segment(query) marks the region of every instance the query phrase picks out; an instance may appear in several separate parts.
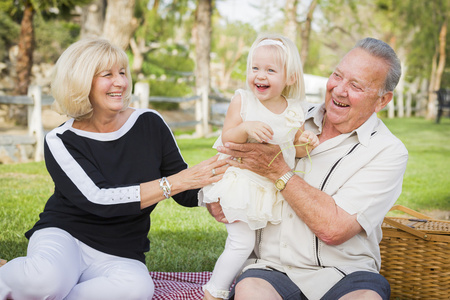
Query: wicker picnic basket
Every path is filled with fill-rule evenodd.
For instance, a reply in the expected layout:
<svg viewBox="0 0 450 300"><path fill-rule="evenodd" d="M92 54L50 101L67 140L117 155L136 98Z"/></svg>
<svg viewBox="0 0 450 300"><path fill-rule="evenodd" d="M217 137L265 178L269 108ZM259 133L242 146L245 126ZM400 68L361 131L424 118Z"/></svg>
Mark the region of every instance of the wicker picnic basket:
<svg viewBox="0 0 450 300"><path fill-rule="evenodd" d="M382 263L380 272L389 282L391 286L391 299L450 299L450 221L436 220L403 206L395 205L390 211L396 210L404 212L413 217L385 217L382 227L383 236L380 246Z"/></svg>

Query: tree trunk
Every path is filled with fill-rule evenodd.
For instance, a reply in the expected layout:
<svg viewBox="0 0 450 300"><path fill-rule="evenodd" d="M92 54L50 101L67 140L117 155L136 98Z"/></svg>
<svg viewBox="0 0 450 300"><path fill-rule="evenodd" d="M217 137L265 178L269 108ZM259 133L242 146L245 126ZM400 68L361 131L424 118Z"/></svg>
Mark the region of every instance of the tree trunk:
<svg viewBox="0 0 450 300"><path fill-rule="evenodd" d="M415 111L415 116L417 116L418 112L419 108L420 109L418 97L418 90L420 79L421 78L416 77L414 81L410 83L408 87L407 98L406 113L406 117L412 117L413 107L412 108L413 98L416 97L416 105L414 109Z"/></svg>
<svg viewBox="0 0 450 300"><path fill-rule="evenodd" d="M297 25L298 27L297 20L296 21L297 16L298 0L286 0L285 6L285 10L286 18L285 25L283 33L286 37L290 39L296 44L297 36Z"/></svg>
<svg viewBox="0 0 450 300"><path fill-rule="evenodd" d="M115 44L123 49L127 49L131 37L138 25L136 18L134 18L134 14L135 0L107 0L107 5L106 12L105 21L103 29L103 36Z"/></svg>
<svg viewBox="0 0 450 300"><path fill-rule="evenodd" d="M102 36L105 18L106 4L107 6L106 0L95 0L91 2L93 3L87 5L82 8L81 23L81 38L98 37Z"/></svg>
<svg viewBox="0 0 450 300"><path fill-rule="evenodd" d="M133 62L131 68L131 69L134 73L138 74L141 72L143 63L144 61L144 57L143 53L144 53L140 48L134 37L133 36L130 40L130 47L133 54Z"/></svg>
<svg viewBox="0 0 450 300"><path fill-rule="evenodd" d="M220 60L223 67L223 71L221 73L218 77L219 77L217 81L220 89L223 90L227 90L231 79L231 75L234 68L237 64L244 51L245 45L244 40L242 36L239 36L237 42L237 49L235 52L231 51L227 51L226 55L222 55ZM219 47L226 47L226 43L230 43L230 40L224 37L221 37ZM236 43L234 40L233 43Z"/></svg>
<svg viewBox="0 0 450 300"><path fill-rule="evenodd" d="M144 61L144 55L152 49L155 48L154 45L159 48L160 45L157 43L153 43L149 46L146 45L146 39L142 36L136 36L130 38L130 48L133 54L133 62L131 68L133 73L138 75L142 72L142 68ZM154 0L153 6L151 10L151 14L144 15L144 23L139 26L147 26L148 19L156 18L160 2L159 0Z"/></svg>
<svg viewBox="0 0 450 300"><path fill-rule="evenodd" d="M209 101L210 79L210 61L211 39L211 34L212 30L211 26L212 0L198 0L198 4L196 12L194 30L194 34L196 50L196 66L195 70L196 80L196 86L197 94L201 96L201 102L197 100L196 107L196 120L201 122L201 124L196 126L196 133L200 136L204 136L208 134L210 130L209 127Z"/></svg>
<svg viewBox="0 0 450 300"><path fill-rule="evenodd" d="M23 16L21 23L21 29L19 41L19 48L17 60L16 71L16 78L14 94L19 95L26 95L30 82L31 72L33 61L33 53L35 46L34 34L33 21L34 14L35 12L30 2L28 0L25 5Z"/></svg>
<svg viewBox="0 0 450 300"><path fill-rule="evenodd" d="M440 88L441 81L443 72L445 67L446 53L446 46L447 24L447 17L443 23L440 30L439 39L439 44L437 47L435 55L433 57L433 61L431 78L430 83L429 94L428 99L427 114L426 119L434 119L436 116L436 101L437 97L436 93Z"/></svg>
<svg viewBox="0 0 450 300"><path fill-rule="evenodd" d="M300 57L302 62L302 66L304 66L309 54L309 42L314 11L318 3L318 0L313 0L310 5L308 9L306 18L305 22L301 31L301 46Z"/></svg>
<svg viewBox="0 0 450 300"><path fill-rule="evenodd" d="M421 81L420 85L420 89L417 95L416 102L416 116L422 117L426 117L428 98L428 85L429 87L428 80L424 77Z"/></svg>
<svg viewBox="0 0 450 300"><path fill-rule="evenodd" d="M405 65L402 61L401 66L402 64L402 69L403 71L396 89L397 94L396 101L397 115L400 119L404 117L404 92L405 82L405 78L406 70Z"/></svg>

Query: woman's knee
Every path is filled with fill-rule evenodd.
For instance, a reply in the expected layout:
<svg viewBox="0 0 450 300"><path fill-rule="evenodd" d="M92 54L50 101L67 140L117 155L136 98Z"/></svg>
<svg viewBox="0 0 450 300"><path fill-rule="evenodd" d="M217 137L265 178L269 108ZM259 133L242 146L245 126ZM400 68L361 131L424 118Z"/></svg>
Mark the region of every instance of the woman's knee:
<svg viewBox="0 0 450 300"><path fill-rule="evenodd" d="M150 276L146 277L147 276L132 276L127 278L123 278L119 284L118 282L118 287L121 291L117 293L118 297L115 299L120 299L120 300L124 299L131 300L151 299L154 293L154 283ZM123 294L120 296L118 295Z"/></svg>
<svg viewBox="0 0 450 300"><path fill-rule="evenodd" d="M131 280L135 293L133 293L133 297L131 298L127 296L127 299L151 299L154 293L155 286L153 280L147 270L144 274L140 274L140 276L137 276Z"/></svg>
<svg viewBox="0 0 450 300"><path fill-rule="evenodd" d="M45 264L37 265L29 261L24 264L24 277L18 281L22 286L21 290L25 291L31 295L35 296L38 300L40 298L45 299L49 298L56 299L63 299L70 291L77 281L76 276L72 276L70 270L65 270L54 264Z"/></svg>

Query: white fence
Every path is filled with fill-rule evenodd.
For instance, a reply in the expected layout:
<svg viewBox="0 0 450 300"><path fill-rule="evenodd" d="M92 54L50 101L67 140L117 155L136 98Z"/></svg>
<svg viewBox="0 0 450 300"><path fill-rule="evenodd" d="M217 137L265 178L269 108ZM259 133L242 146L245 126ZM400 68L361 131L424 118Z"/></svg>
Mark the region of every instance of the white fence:
<svg viewBox="0 0 450 300"><path fill-rule="evenodd" d="M17 96L10 96L0 95L0 104L19 105L26 105L28 110L27 117L28 128L26 134L4 134L0 135L0 163L7 163L24 162L32 160L37 161L43 160L44 129L42 119L42 107L51 105L54 100L52 96L42 94L42 90L40 86L30 86L27 95ZM147 83L138 82L135 85L132 97L132 106L146 108L150 102L176 102L178 103L192 101L201 101L200 96L196 96L183 98L163 97L150 97L150 89ZM190 121L168 123L171 128L196 126L196 131L200 130L203 134L209 130L197 127L202 124L202 119L196 120ZM229 102L229 100L219 96L209 95L210 101L219 102ZM195 116L209 116L211 112L196 112ZM222 125L213 123L208 121L209 125ZM195 105L196 109L202 105Z"/></svg>

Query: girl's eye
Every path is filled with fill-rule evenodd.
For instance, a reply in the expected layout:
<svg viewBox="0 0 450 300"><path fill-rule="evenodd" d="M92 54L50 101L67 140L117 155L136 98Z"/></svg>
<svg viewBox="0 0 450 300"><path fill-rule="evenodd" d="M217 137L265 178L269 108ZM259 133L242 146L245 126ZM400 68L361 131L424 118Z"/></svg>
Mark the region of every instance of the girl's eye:
<svg viewBox="0 0 450 300"><path fill-rule="evenodd" d="M256 67L252 67L252 70L257 71L259 69Z"/></svg>
<svg viewBox="0 0 450 300"><path fill-rule="evenodd" d="M270 69L267 71L273 73L276 72L275 70L271 69Z"/></svg>

